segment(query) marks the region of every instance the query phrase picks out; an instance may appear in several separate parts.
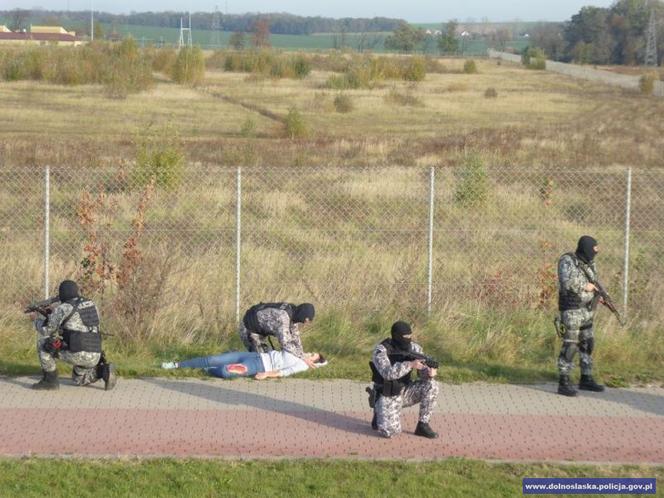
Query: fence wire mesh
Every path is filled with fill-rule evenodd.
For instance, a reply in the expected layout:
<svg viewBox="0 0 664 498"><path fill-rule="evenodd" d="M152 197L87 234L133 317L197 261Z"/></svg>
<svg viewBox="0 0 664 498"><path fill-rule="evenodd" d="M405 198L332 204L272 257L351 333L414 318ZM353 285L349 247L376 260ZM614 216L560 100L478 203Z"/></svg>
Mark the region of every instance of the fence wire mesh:
<svg viewBox="0 0 664 498"><path fill-rule="evenodd" d="M5 310L44 294L46 210L49 218L48 291L53 293L61 279L75 278L114 313L132 319L122 321L132 338L150 336L157 328L176 327L184 338L193 339L199 334L218 333L236 321L236 307L241 311L257 301L314 301L319 307L347 312L387 310L412 314L473 305L503 310L555 308L556 291L555 264L560 253L573 250L579 235L590 234L600 240L599 273L619 304L629 290L629 312L648 315L656 311L662 294L664 239L664 170L632 171L630 216L627 224L628 170L543 171L528 169L487 168L470 160L463 167L439 169L410 167L358 168L241 168L241 195L237 195L239 168L191 165L181 171L151 176L128 168L79 170L60 166L49 168L49 202L46 206L46 168L14 169L0 171L0 242L5 256L0 264L0 277L5 283L0 293ZM239 232L239 271L236 263Z"/></svg>

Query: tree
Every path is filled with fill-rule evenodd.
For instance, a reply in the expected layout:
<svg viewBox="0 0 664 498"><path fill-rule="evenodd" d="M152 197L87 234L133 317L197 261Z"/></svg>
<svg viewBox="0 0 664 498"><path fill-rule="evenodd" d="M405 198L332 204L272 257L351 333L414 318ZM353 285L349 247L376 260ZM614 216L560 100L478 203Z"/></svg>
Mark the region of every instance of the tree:
<svg viewBox="0 0 664 498"><path fill-rule="evenodd" d="M269 41L270 35L269 22L265 19L260 19L254 22L252 31L253 33L253 43L254 47L258 48L262 48L271 47L270 40Z"/></svg>
<svg viewBox="0 0 664 498"><path fill-rule="evenodd" d="M511 30L506 28L498 29L490 34L489 39L492 47L500 51L505 51L507 47L508 42L512 40L513 36Z"/></svg>
<svg viewBox="0 0 664 498"><path fill-rule="evenodd" d="M29 10L21 9L15 9L10 13L9 30L16 31L27 30L29 26L29 18L31 13Z"/></svg>
<svg viewBox="0 0 664 498"><path fill-rule="evenodd" d="M236 50L242 50L245 48L246 42L244 33L239 31L235 31L231 36L229 40L229 45Z"/></svg>
<svg viewBox="0 0 664 498"><path fill-rule="evenodd" d="M567 44L563 35L563 25L559 23L543 23L536 26L531 32L531 42L537 47L541 48L552 60L563 60L565 57Z"/></svg>
<svg viewBox="0 0 664 498"><path fill-rule="evenodd" d="M103 39L105 34L102 26L100 22L98 21L94 21L93 29L94 31L94 39L97 40L101 40Z"/></svg>
<svg viewBox="0 0 664 498"><path fill-rule="evenodd" d="M63 24L59 18L57 16L53 15L49 15L43 19L40 24L42 25L49 26L60 26Z"/></svg>
<svg viewBox="0 0 664 498"><path fill-rule="evenodd" d="M609 8L585 7L575 14L567 24L563 34L567 43L565 58L584 63L603 64L636 64L643 60L645 43L644 35L650 15L651 9L662 12L664 6L661 1L647 3L646 0L618 0Z"/></svg>
<svg viewBox="0 0 664 498"><path fill-rule="evenodd" d="M200 83L204 80L205 72L205 61L203 53L199 47L182 47L179 52L173 70L173 78L177 83L194 86Z"/></svg>
<svg viewBox="0 0 664 498"><path fill-rule="evenodd" d="M451 20L445 25L444 25L438 40L438 48L441 53L450 54L454 54L458 52L459 45L456 33L458 26L458 22L455 20Z"/></svg>
<svg viewBox="0 0 664 498"><path fill-rule="evenodd" d="M416 28L405 22L401 22L395 31L385 39L384 45L386 49L404 52L411 52L417 48L425 39L425 31L421 28Z"/></svg>
<svg viewBox="0 0 664 498"><path fill-rule="evenodd" d="M564 32L564 37L568 47L569 57L577 63L606 64L611 61L612 43L608 22L611 14L610 9L594 7L583 7L578 14L574 15L566 26Z"/></svg>

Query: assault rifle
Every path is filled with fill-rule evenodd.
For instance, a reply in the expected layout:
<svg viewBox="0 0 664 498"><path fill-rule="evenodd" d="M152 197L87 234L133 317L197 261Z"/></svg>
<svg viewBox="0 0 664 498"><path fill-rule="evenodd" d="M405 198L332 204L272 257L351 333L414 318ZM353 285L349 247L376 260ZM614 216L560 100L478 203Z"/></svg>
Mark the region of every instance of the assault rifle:
<svg viewBox="0 0 664 498"><path fill-rule="evenodd" d="M439 362L435 359L426 355L420 353L409 351L399 351L398 355L402 356L398 361L408 361L419 360L423 362L428 368L435 369L439 369Z"/></svg>
<svg viewBox="0 0 664 498"><path fill-rule="evenodd" d="M49 298L42 301L36 302L28 305L24 311L24 313L28 313L37 312L46 317L52 312L50 307L51 305L60 301L59 296L55 296Z"/></svg>
<svg viewBox="0 0 664 498"><path fill-rule="evenodd" d="M615 315L620 325L624 327L625 323L623 319L611 298L605 289L598 280L594 280L596 281L591 282L597 289L595 295L592 300L591 309L595 310L597 306L600 301Z"/></svg>
<svg viewBox="0 0 664 498"><path fill-rule="evenodd" d="M409 355L414 359L423 361L428 368L435 369L439 369L439 361L433 358L423 354L414 352L410 352Z"/></svg>
<svg viewBox="0 0 664 498"><path fill-rule="evenodd" d="M610 296L602 284L598 280L594 278L583 264L578 265L582 270L587 278L596 288L595 294L591 303L591 309L595 311L600 301L615 315L620 325L624 327L625 323Z"/></svg>
<svg viewBox="0 0 664 498"><path fill-rule="evenodd" d="M393 355L397 357L395 361L400 362L418 360L422 361L428 368L435 369L439 369L439 363L436 359L420 353L409 351L400 351ZM378 398L382 394L381 388L377 388L376 378L379 374L372 360L369 363L373 376L374 386L365 389L369 396L369 406L373 409Z"/></svg>

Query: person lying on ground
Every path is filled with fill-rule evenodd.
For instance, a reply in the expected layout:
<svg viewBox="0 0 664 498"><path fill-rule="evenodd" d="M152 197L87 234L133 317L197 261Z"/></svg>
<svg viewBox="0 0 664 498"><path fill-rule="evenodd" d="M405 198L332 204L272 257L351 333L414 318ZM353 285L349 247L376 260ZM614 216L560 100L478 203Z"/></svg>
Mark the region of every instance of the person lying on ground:
<svg viewBox="0 0 664 498"><path fill-rule="evenodd" d="M162 369L196 368L205 370L209 374L220 378L253 377L258 380L273 378L285 377L314 368L318 368L328 363L323 356L317 353L306 354L304 359L286 351L269 351L268 353L246 352L229 352L186 360L181 362L162 362Z"/></svg>

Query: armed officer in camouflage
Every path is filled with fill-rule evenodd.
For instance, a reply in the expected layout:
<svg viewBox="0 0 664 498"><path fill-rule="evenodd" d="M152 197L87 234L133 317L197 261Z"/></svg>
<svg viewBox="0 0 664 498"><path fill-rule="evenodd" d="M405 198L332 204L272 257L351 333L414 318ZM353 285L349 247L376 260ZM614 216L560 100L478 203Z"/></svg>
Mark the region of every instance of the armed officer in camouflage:
<svg viewBox="0 0 664 498"><path fill-rule="evenodd" d="M597 274L594 259L599 250L598 242L590 236L582 236L578 242L576 252L563 254L559 260L558 266L560 319L563 326L563 343L558 360L559 378L558 393L567 396L576 396L577 392L570 383L570 373L573 368L574 357L579 351L581 373L579 389L600 392L604 390L604 386L597 384L592 375L592 354L594 347L593 324L593 300L598 289L590 280L597 281Z"/></svg>
<svg viewBox="0 0 664 498"><path fill-rule="evenodd" d="M90 300L80 296L77 284L67 279L60 284L58 294L60 303L48 316L40 318L33 312L31 316L38 334L37 349L43 375L41 380L31 387L40 390L54 390L59 388L55 359L60 359L73 365L72 379L79 386L89 385L103 378L106 390L112 389L116 383L115 366L106 362L101 349L101 336L99 330L99 315L95 304Z"/></svg>
<svg viewBox="0 0 664 498"><path fill-rule="evenodd" d="M298 305L282 302L280 303L261 303L253 306L246 312L240 325L239 334L242 341L249 352L267 353L271 348L268 342L269 336L275 336L281 347L282 351L286 351L300 358L305 358L301 340L301 330L314 320L315 308L310 302Z"/></svg>
<svg viewBox="0 0 664 498"><path fill-rule="evenodd" d="M439 436L429 425L430 417L435 406L439 388L435 378L438 370L427 366L422 359L407 360L409 352L423 354L422 346L412 341L412 331L410 325L402 321L396 321L391 328L391 338L384 340L375 347L370 365L373 373L374 390L377 396L375 400L372 428L379 431L382 436L389 438L401 432L400 409L420 403L419 420L415 430L416 435L432 439ZM419 380L413 381L410 376L413 370L419 371Z"/></svg>

